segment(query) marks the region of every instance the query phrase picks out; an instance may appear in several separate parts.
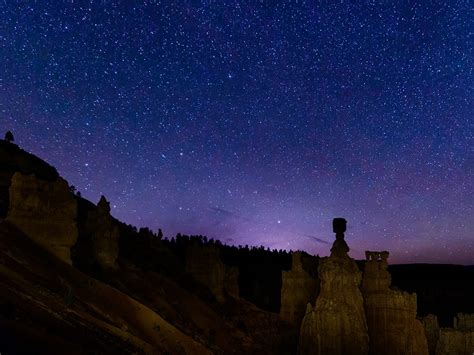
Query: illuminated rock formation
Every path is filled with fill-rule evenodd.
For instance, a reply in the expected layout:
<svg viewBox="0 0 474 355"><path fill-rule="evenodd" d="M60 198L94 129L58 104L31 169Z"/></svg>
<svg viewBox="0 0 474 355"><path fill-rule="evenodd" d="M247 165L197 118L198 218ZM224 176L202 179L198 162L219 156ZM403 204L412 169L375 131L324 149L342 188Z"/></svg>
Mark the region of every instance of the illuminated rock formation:
<svg viewBox="0 0 474 355"><path fill-rule="evenodd" d="M9 207L7 219L38 244L60 259L71 264L70 248L76 243L78 233L76 224L77 204L70 191L67 182L61 178L51 182L41 180L32 175L24 175L18 172L13 175L9 192Z"/></svg>
<svg viewBox="0 0 474 355"><path fill-rule="evenodd" d="M92 238L94 257L98 264L104 269L117 269L117 260L119 251L118 244L119 233L118 226L114 224L110 212L110 205L103 195L97 205L97 209L93 210L89 212L86 227Z"/></svg>
<svg viewBox="0 0 474 355"><path fill-rule="evenodd" d="M7 216L9 205L9 190L12 178L15 172L19 172L25 175L34 175L41 180L51 182L56 181L59 176L56 169L34 155L23 150L15 144L0 139L0 218L3 218Z"/></svg>
<svg viewBox="0 0 474 355"><path fill-rule="evenodd" d="M471 355L474 350L474 314L464 314L460 313L454 319L454 328L440 328L439 339L436 349L436 355L448 355L452 354L461 355Z"/></svg>
<svg viewBox="0 0 474 355"><path fill-rule="evenodd" d="M369 331L370 343L370 354L405 355L411 354L416 355L428 354L428 347L424 329L420 321L416 319L417 304L416 299L416 294L409 294L405 292L390 290L391 277L387 269L388 252L372 252L366 251L367 260L365 267L362 285L366 318Z"/></svg>
<svg viewBox="0 0 474 355"><path fill-rule="evenodd" d="M437 318L435 315L430 314L420 319L424 327L428 345L429 354L432 355L436 354L436 349L439 338L440 329Z"/></svg>
<svg viewBox="0 0 474 355"><path fill-rule="evenodd" d="M333 228L336 235L336 239L331 250L331 256L320 259L318 270L321 289L314 308L309 303L301 325L298 354L367 354L369 342L362 297L359 287L362 276L354 260L347 255L349 248L344 240L344 234L347 222L343 219L333 219Z"/></svg>
<svg viewBox="0 0 474 355"><path fill-rule="evenodd" d="M303 269L301 252L292 253L292 267L290 271L283 271L282 276L281 301L280 316L293 325L299 326L305 314L307 304L311 301L314 301L314 298L317 293L318 283L316 279L312 277Z"/></svg>

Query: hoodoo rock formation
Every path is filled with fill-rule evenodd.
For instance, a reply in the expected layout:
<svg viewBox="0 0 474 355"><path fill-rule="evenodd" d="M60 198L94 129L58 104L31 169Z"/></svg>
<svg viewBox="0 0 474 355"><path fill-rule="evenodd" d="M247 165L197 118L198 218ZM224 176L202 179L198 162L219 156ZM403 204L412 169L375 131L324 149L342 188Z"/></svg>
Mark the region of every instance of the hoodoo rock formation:
<svg viewBox="0 0 474 355"><path fill-rule="evenodd" d="M454 319L454 328L441 328L440 330L438 343L436 347L436 355L448 355L452 354L461 355L471 355L474 350L474 314L465 314L459 313Z"/></svg>
<svg viewBox="0 0 474 355"><path fill-rule="evenodd" d="M283 271L282 276L281 301L280 316L290 323L297 326L300 325L305 313L307 304L311 301L314 301L314 298L318 290L318 283L317 279L313 278L308 272L303 269L302 258L302 252L296 252L292 254L292 267L290 271Z"/></svg>
<svg viewBox="0 0 474 355"><path fill-rule="evenodd" d="M430 355L435 355L436 351L437 344L439 339L440 329L437 317L432 314L430 314L420 319L423 324L428 345L428 350Z"/></svg>
<svg viewBox="0 0 474 355"><path fill-rule="evenodd" d="M458 313L454 320L454 328L463 331L470 331L474 330L474 314L468 314Z"/></svg>
<svg viewBox="0 0 474 355"><path fill-rule="evenodd" d="M309 303L300 328L299 346L298 350L299 354L351 354L355 355L368 353L369 343L368 333L364 310L362 295L359 289L362 276L355 261L347 255L349 248L344 240L344 233L346 229L346 220L337 217L333 222L333 228L336 235L336 240L333 245L330 256L320 259L318 270L321 285L321 289L314 308Z"/></svg>
<svg viewBox="0 0 474 355"><path fill-rule="evenodd" d="M224 300L225 289L226 267L222 262L219 255L219 249L215 247L210 247L192 246L187 248L186 253L186 272L192 275L195 280L204 285L207 286L217 300L220 301Z"/></svg>
<svg viewBox="0 0 474 355"><path fill-rule="evenodd" d="M93 248L94 256L95 259L102 269L117 269L117 260L119 252L118 244L119 234L118 226L114 224L110 212L110 205L104 196L101 196L96 209L89 212L86 225L86 229L91 236Z"/></svg>
<svg viewBox="0 0 474 355"><path fill-rule="evenodd" d="M378 354L401 355L406 354L419 355L428 354L428 346L423 326L416 318L417 305L416 294L411 294L390 289L391 277L387 269L387 260L389 255L388 251L378 252L366 251L366 262L362 285L363 296L370 341L370 354Z"/></svg>
<svg viewBox="0 0 474 355"><path fill-rule="evenodd" d="M38 244L60 259L71 264L71 255L70 250L77 240L78 232L76 224L77 204L70 191L67 183L64 179L60 178L52 182L41 180L33 175L24 175L18 172L13 175L9 192L9 207L7 219Z"/></svg>

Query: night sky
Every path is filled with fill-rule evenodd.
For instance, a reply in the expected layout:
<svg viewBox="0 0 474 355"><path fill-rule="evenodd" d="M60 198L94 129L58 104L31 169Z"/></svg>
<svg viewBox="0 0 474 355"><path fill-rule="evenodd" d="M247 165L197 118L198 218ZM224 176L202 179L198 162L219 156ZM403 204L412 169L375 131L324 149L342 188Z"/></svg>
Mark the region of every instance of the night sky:
<svg viewBox="0 0 474 355"><path fill-rule="evenodd" d="M434 262L474 264L474 245L473 56L472 43L473 23L469 1L374 3L356 5L349 2L321 5L314 1L249 1L241 2L225 1L153 1L134 6L131 1L98 1L91 4L81 1L4 1L0 5L0 130L13 130L18 145L51 163L85 197L96 203L102 193L111 201L113 216L139 227L162 228L166 238L179 233L206 235L231 244L263 245L271 248L300 249L327 256L334 237L331 225L333 216L348 219L346 238L353 256L361 258L364 250L390 250L390 262Z"/></svg>

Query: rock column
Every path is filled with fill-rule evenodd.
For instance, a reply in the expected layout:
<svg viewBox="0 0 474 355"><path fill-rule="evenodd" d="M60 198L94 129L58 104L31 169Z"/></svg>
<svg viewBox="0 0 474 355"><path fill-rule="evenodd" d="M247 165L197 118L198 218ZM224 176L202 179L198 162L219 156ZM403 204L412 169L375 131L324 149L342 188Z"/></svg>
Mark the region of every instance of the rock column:
<svg viewBox="0 0 474 355"><path fill-rule="evenodd" d="M423 326L420 321L416 319L417 306L416 295L390 289L391 277L387 269L388 252L374 252L366 251L366 262L362 286L364 300L365 312L369 331L370 343L370 354L403 355L428 355L428 345Z"/></svg>
<svg viewBox="0 0 474 355"><path fill-rule="evenodd" d="M110 214L110 205L103 195L101 196L96 209L90 212L89 211L86 227L87 231L91 235L94 255L95 260L103 270L112 270L118 268L117 261L119 250L118 245L119 233L118 226L113 223L113 220Z"/></svg>
<svg viewBox="0 0 474 355"><path fill-rule="evenodd" d="M314 308L309 303L301 325L298 354L334 354L357 355L368 354L368 334L364 311L362 295L359 289L362 276L354 260L347 255L349 248L344 239L344 233L346 229L346 220L341 218L335 218L333 222L333 229L336 234L336 239L331 250L331 255L320 260L318 271L321 284L321 289Z"/></svg>

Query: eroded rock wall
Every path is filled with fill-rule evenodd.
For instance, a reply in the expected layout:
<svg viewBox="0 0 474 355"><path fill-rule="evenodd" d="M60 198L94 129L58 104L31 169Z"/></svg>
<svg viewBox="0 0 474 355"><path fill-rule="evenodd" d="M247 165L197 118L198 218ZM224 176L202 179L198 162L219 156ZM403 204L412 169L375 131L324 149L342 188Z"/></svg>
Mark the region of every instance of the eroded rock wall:
<svg viewBox="0 0 474 355"><path fill-rule="evenodd" d="M389 289L391 277L387 269L388 252L366 252L367 259L364 272L362 287L366 319L369 331L370 345L370 354L405 355L411 354L416 355L428 354L428 346L423 326L420 321L416 319L417 306L416 295Z"/></svg>
<svg viewBox="0 0 474 355"><path fill-rule="evenodd" d="M308 304L301 326L298 350L298 354L315 354L319 355L328 354L362 355L368 353L369 342L362 295L359 289L362 276L355 261L347 255L349 248L344 240L345 220L335 219L333 223L336 239L331 250L331 256L320 259L318 270L321 289L314 308Z"/></svg>
<svg viewBox="0 0 474 355"><path fill-rule="evenodd" d="M40 179L51 182L56 180L59 176L55 168L54 168L39 158L23 150L15 144L0 139L0 218L5 218L8 212L9 204L9 190L12 178L15 172L19 172L26 175L31 175L33 174Z"/></svg>
<svg viewBox="0 0 474 355"><path fill-rule="evenodd" d="M425 333L427 339L429 354L434 355L436 351L437 344L439 339L440 329L437 317L432 314L430 314L420 319L424 327Z"/></svg>
<svg viewBox="0 0 474 355"><path fill-rule="evenodd" d="M302 252L292 253L292 267L290 271L282 271L281 303L280 315L283 319L296 326L300 325L306 311L306 307L309 302L314 302L314 299L318 291L318 281L303 269L302 258Z"/></svg>
<svg viewBox="0 0 474 355"><path fill-rule="evenodd" d="M469 331L474 330L474 314L471 314L459 313L458 312L457 317L454 318L454 328L460 330L465 331Z"/></svg>
<svg viewBox="0 0 474 355"><path fill-rule="evenodd" d="M189 246L186 251L186 272L192 275L195 280L208 287L218 301L224 301L224 292L225 288L224 286L226 274L226 268L220 259L219 252L219 248L214 247Z"/></svg>
<svg viewBox="0 0 474 355"><path fill-rule="evenodd" d="M460 355L471 355L474 351L474 314L467 314L459 313L454 319L454 328L440 328L439 339L436 349L436 355L449 355L453 354Z"/></svg>
<svg viewBox="0 0 474 355"><path fill-rule="evenodd" d="M24 175L18 172L13 175L9 192L9 207L7 219L38 244L60 259L71 264L70 248L76 243L78 233L76 224L77 204L70 191L67 182L60 177L51 182L38 179L33 175Z"/></svg>
<svg viewBox="0 0 474 355"><path fill-rule="evenodd" d="M440 335L438 343L436 350L436 355L471 355L474 351L474 331L463 331L451 328L440 328Z"/></svg>

